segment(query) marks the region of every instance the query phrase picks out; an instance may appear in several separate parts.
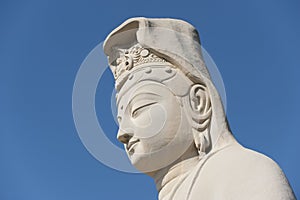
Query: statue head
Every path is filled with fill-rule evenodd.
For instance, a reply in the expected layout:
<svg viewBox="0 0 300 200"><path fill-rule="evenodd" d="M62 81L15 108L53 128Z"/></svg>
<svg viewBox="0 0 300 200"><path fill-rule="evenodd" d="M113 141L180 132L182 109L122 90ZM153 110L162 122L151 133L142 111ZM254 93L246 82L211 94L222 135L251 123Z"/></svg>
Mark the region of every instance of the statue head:
<svg viewBox="0 0 300 200"><path fill-rule="evenodd" d="M117 136L118 140L123 143L128 156L133 165L141 171L146 172L156 171L173 163L187 152L197 154L200 158L222 146L221 138L229 132L220 97L212 82L202 57L199 37L195 28L188 23L181 20L169 19L157 19L133 18L126 21L112 32L107 38L104 44L104 51L108 56L110 67L114 75L117 94L116 98L117 102L119 129Z"/></svg>

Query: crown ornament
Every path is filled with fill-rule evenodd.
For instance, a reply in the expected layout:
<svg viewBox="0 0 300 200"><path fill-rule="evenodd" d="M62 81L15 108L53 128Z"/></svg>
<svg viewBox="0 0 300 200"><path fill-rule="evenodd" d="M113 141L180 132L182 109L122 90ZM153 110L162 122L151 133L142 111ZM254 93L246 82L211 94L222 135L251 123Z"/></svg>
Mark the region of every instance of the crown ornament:
<svg viewBox="0 0 300 200"><path fill-rule="evenodd" d="M164 59L159 57L152 53L149 49L145 48L144 48L139 44L137 44L132 47L128 49L124 49L120 50L120 57L116 59L116 64L117 64L114 70L113 69L115 79L117 79L125 72L129 72L134 68L143 64L148 63L164 63L168 62Z"/></svg>

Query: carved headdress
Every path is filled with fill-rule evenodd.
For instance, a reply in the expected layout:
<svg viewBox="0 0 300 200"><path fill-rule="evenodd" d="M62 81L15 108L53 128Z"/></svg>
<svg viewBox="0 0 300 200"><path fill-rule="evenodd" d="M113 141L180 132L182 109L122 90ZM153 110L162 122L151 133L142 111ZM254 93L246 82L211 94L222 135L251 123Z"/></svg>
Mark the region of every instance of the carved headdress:
<svg viewBox="0 0 300 200"><path fill-rule="evenodd" d="M127 20L109 34L104 43L104 51L108 57L109 63L117 82L123 72L130 72L134 68L143 64L150 63L159 63L168 61L177 67L188 76L199 77L205 76L206 78L210 79L209 74L202 58L200 41L197 30L190 24L184 21L176 19L159 19L137 18L132 18Z"/></svg>

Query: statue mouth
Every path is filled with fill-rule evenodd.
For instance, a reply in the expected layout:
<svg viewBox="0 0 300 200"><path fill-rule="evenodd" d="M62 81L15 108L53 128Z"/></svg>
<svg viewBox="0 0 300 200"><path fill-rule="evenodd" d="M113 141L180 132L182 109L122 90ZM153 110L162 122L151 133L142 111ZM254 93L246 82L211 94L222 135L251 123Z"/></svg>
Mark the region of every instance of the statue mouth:
<svg viewBox="0 0 300 200"><path fill-rule="evenodd" d="M140 140L139 139L135 139L137 140L129 141L129 142L126 146L126 150L131 153L135 152L134 151L134 148Z"/></svg>

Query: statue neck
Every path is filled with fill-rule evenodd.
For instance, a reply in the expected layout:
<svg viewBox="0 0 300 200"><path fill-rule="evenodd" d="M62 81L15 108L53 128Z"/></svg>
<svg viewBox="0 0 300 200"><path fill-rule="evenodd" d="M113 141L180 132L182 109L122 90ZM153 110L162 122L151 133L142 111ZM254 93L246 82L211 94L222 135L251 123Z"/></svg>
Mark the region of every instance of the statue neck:
<svg viewBox="0 0 300 200"><path fill-rule="evenodd" d="M171 191L176 191L176 187L177 188L182 184L183 184L184 179L186 178L199 162L199 159L197 151L194 145L191 145L191 146L180 158L170 165L166 167L155 172L149 173L148 175L155 179L156 187L159 193L159 199L171 199L173 192Z"/></svg>

